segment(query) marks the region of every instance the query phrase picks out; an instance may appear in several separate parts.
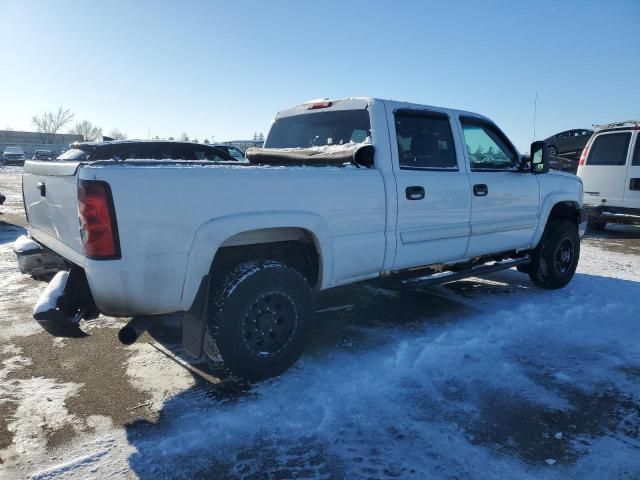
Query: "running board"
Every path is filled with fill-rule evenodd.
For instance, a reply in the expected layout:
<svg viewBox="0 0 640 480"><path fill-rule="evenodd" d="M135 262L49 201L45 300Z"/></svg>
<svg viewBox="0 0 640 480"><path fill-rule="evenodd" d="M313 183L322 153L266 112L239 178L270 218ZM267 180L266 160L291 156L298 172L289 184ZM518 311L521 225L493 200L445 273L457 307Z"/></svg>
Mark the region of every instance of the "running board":
<svg viewBox="0 0 640 480"><path fill-rule="evenodd" d="M429 275L403 280L402 284L406 286L415 287L420 287L451 282L457 280L474 276L480 276L522 265L528 265L531 261L531 257L527 256L514 259L509 259L476 266L469 269L455 272L451 271L440 272Z"/></svg>

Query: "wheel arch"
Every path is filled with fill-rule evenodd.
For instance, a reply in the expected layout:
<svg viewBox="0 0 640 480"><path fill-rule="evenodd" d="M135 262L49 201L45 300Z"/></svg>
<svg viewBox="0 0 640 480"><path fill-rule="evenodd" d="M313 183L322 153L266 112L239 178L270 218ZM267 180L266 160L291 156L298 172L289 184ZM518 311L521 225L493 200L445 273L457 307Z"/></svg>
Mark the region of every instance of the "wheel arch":
<svg viewBox="0 0 640 480"><path fill-rule="evenodd" d="M557 194L548 197L543 204L540 215L540 221L536 230L534 237L533 245L536 246L540 241L549 222L556 219L565 219L575 223L578 227L580 220L580 213L581 205L575 198L569 195Z"/></svg>
<svg viewBox="0 0 640 480"><path fill-rule="evenodd" d="M262 212L258 214L244 214L214 219L202 225L196 233L189 254L187 269L182 294L182 308L188 312L192 307L202 283L210 274L215 274L221 258L233 251L233 256L249 261L252 252L263 252L270 249L282 257L284 250L296 250L296 246L310 253L316 263L313 268L310 279L311 286L317 290L324 288L330 283L332 271L332 252L329 233L325 220L317 214L306 212Z"/></svg>

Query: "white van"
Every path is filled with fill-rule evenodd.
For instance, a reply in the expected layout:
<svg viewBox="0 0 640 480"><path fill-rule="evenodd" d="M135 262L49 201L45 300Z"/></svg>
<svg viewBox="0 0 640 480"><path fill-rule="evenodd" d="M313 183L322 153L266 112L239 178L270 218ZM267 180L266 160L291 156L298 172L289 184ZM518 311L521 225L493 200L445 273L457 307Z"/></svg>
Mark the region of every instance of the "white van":
<svg viewBox="0 0 640 480"><path fill-rule="evenodd" d="M584 148L579 163L577 174L584 182L584 205L589 211L589 226L595 230L603 230L607 223L640 224L640 119L609 124L596 127L596 131Z"/></svg>

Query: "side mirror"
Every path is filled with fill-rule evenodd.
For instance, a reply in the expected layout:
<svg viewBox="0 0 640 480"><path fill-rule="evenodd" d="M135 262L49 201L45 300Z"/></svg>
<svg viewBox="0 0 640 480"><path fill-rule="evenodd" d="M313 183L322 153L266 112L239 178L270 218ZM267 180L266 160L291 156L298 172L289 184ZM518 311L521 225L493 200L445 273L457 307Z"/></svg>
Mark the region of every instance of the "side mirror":
<svg viewBox="0 0 640 480"><path fill-rule="evenodd" d="M549 167L548 150L545 141L537 141L532 143L530 148L531 168L531 172L535 174L541 174L549 172Z"/></svg>

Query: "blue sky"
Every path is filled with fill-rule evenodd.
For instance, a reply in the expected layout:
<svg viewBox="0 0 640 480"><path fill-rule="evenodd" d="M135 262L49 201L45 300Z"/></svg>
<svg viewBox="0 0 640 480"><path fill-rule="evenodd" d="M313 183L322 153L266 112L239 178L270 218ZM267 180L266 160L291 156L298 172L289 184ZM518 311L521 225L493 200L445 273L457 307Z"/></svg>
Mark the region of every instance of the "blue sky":
<svg viewBox="0 0 640 480"><path fill-rule="evenodd" d="M31 129L31 115L62 106L73 110L77 120L87 119L107 130L118 128L134 138L179 136L183 131L201 140L206 136L221 140L251 137L255 131L266 131L276 111L316 97L373 96L472 110L492 117L524 152L533 136L533 96L538 93L537 138L542 138L564 129L586 127L594 123L640 117L640 44L640 0L563 2L553 1L334 1L148 1L0 0L0 59L0 128Z"/></svg>

